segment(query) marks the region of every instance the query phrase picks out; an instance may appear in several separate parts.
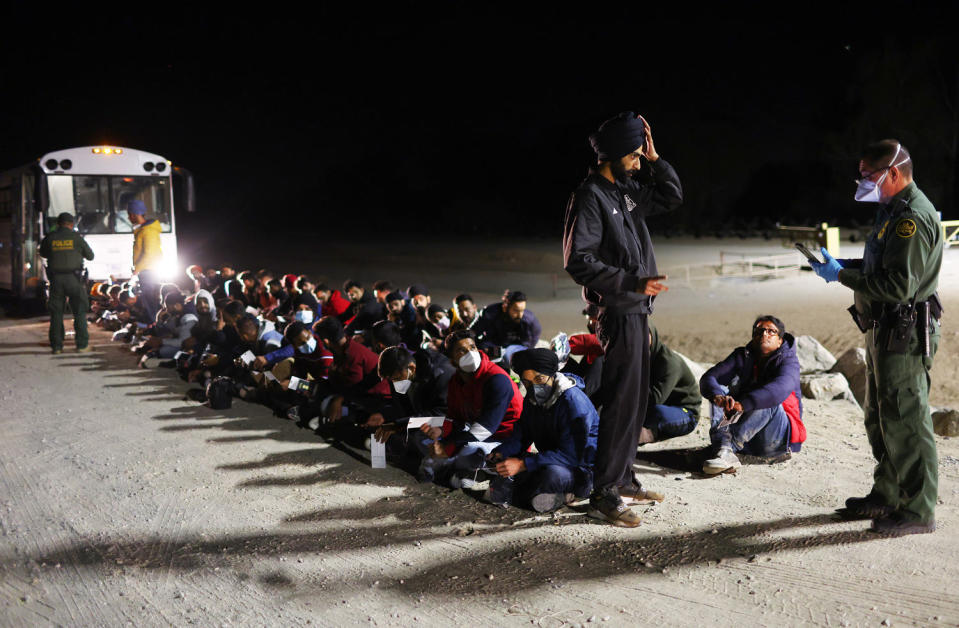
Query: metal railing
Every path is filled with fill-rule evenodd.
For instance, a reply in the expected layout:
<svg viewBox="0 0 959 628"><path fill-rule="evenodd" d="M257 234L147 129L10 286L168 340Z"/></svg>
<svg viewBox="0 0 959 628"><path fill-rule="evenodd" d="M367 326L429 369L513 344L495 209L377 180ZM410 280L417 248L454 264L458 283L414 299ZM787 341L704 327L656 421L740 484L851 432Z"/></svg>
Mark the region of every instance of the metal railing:
<svg viewBox="0 0 959 628"><path fill-rule="evenodd" d="M717 279L740 278L757 278L776 277L799 271L803 263L803 258L796 252L773 255L758 256L754 254L725 251L720 251L719 264L692 264L673 266L660 270L668 276L670 283L685 284L691 287L700 282L710 282Z"/></svg>

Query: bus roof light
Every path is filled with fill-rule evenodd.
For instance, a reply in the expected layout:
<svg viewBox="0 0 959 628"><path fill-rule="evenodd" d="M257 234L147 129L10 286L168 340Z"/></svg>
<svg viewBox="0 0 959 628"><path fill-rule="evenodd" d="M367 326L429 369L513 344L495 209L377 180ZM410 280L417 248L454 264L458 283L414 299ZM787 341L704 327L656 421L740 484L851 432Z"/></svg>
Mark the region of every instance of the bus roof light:
<svg viewBox="0 0 959 628"><path fill-rule="evenodd" d="M56 159L50 159L47 160L44 164L48 171L49 170L56 170L58 165L58 163Z"/></svg>
<svg viewBox="0 0 959 628"><path fill-rule="evenodd" d="M98 147L96 147L92 149L92 152L95 154L99 154L101 153L101 149Z"/></svg>

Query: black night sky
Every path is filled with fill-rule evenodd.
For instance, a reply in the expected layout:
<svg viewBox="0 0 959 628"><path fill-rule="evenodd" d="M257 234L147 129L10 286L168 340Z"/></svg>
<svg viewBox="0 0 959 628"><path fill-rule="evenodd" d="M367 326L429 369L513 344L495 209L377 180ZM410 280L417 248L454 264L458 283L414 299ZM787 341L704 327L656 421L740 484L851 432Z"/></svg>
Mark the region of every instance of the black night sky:
<svg viewBox="0 0 959 628"><path fill-rule="evenodd" d="M846 225L872 220L852 199L858 152L868 141L896 136L913 151L917 181L947 218L956 218L956 152L959 145L959 58L950 3L899 3L888 5L776 6L775 11L705 16L690 8L663 12L623 4L612 10L584 4L579 15L465 7L450 13L335 14L260 5L258 14L195 8L122 15L54 12L20 3L8 11L3 45L3 168L23 164L54 148L111 143L156 152L194 172L199 214L180 218L180 229L218 229L222 234L299 232L321 238L380 232L559 237L566 200L594 158L585 137L603 120L622 110L640 110L651 123L659 152L676 167L687 190L685 207L650 226L660 233L690 233L825 221Z"/></svg>

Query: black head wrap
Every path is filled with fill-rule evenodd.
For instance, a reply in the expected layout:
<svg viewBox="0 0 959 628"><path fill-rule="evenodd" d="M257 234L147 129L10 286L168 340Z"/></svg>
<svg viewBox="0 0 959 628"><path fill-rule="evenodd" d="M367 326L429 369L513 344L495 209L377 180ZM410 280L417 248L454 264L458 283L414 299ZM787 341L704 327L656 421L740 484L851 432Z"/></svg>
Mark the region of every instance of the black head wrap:
<svg viewBox="0 0 959 628"><path fill-rule="evenodd" d="M385 299L386 303L391 303L389 302L404 300L405 298L402 293L397 290L394 290L387 295Z"/></svg>
<svg viewBox="0 0 959 628"><path fill-rule="evenodd" d="M524 371L530 369L542 374L549 376L554 376L559 369L558 358L555 352L551 350L543 348L535 348L517 352L511 357L510 362L512 370L520 374Z"/></svg>
<svg viewBox="0 0 959 628"><path fill-rule="evenodd" d="M622 113L604 122L597 131L589 136L590 142L600 161L609 161L621 158L644 145L646 135L643 121L632 111Z"/></svg>
<svg viewBox="0 0 959 628"><path fill-rule="evenodd" d="M315 312L318 304L314 295L309 292L301 292L294 298L293 303L294 307L297 307L301 305L306 305Z"/></svg>
<svg viewBox="0 0 959 628"><path fill-rule="evenodd" d="M409 297L411 298L418 295L429 296L431 295L428 289L424 284L414 283L409 288L407 292Z"/></svg>
<svg viewBox="0 0 959 628"><path fill-rule="evenodd" d="M177 303L181 304L185 304L185 299L181 292L176 290L168 292L164 298L164 304L168 308Z"/></svg>

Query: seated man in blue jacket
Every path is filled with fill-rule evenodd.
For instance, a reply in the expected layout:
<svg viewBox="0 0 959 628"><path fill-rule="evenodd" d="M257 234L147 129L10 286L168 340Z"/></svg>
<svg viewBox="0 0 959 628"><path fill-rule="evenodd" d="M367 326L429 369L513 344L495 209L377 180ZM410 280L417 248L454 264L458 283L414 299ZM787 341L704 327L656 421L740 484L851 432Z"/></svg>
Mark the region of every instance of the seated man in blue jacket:
<svg viewBox="0 0 959 628"><path fill-rule="evenodd" d="M752 341L745 346L735 349L726 359L709 369L700 379L700 391L712 404L711 440L717 456L704 462L703 471L709 475L736 469L741 465L736 452L762 457L776 457L799 449L807 436L801 417L800 367L796 353L794 337L786 332L783 322L774 316L766 315L757 318L752 327ZM721 427L724 417L731 422Z"/></svg>
<svg viewBox="0 0 959 628"><path fill-rule="evenodd" d="M510 357L516 352L535 347L541 335L541 325L533 312L527 309L527 297L522 291L505 291L501 302L490 304L484 308L477 323L473 328L477 336L477 344L494 362L498 362L508 372L510 368Z"/></svg>
<svg viewBox="0 0 959 628"><path fill-rule="evenodd" d="M513 367L520 375L526 394L520 419L514 426L513 434L491 453L488 459L500 476L491 481L489 496L491 502L505 507L512 503L529 507L538 512L549 512L561 506L574 496L588 497L592 491L594 461L599 420L597 411L585 393L583 381L577 375L558 373L558 357L550 349L531 349L515 353L512 359ZM537 453L528 453L531 444L536 446Z"/></svg>

